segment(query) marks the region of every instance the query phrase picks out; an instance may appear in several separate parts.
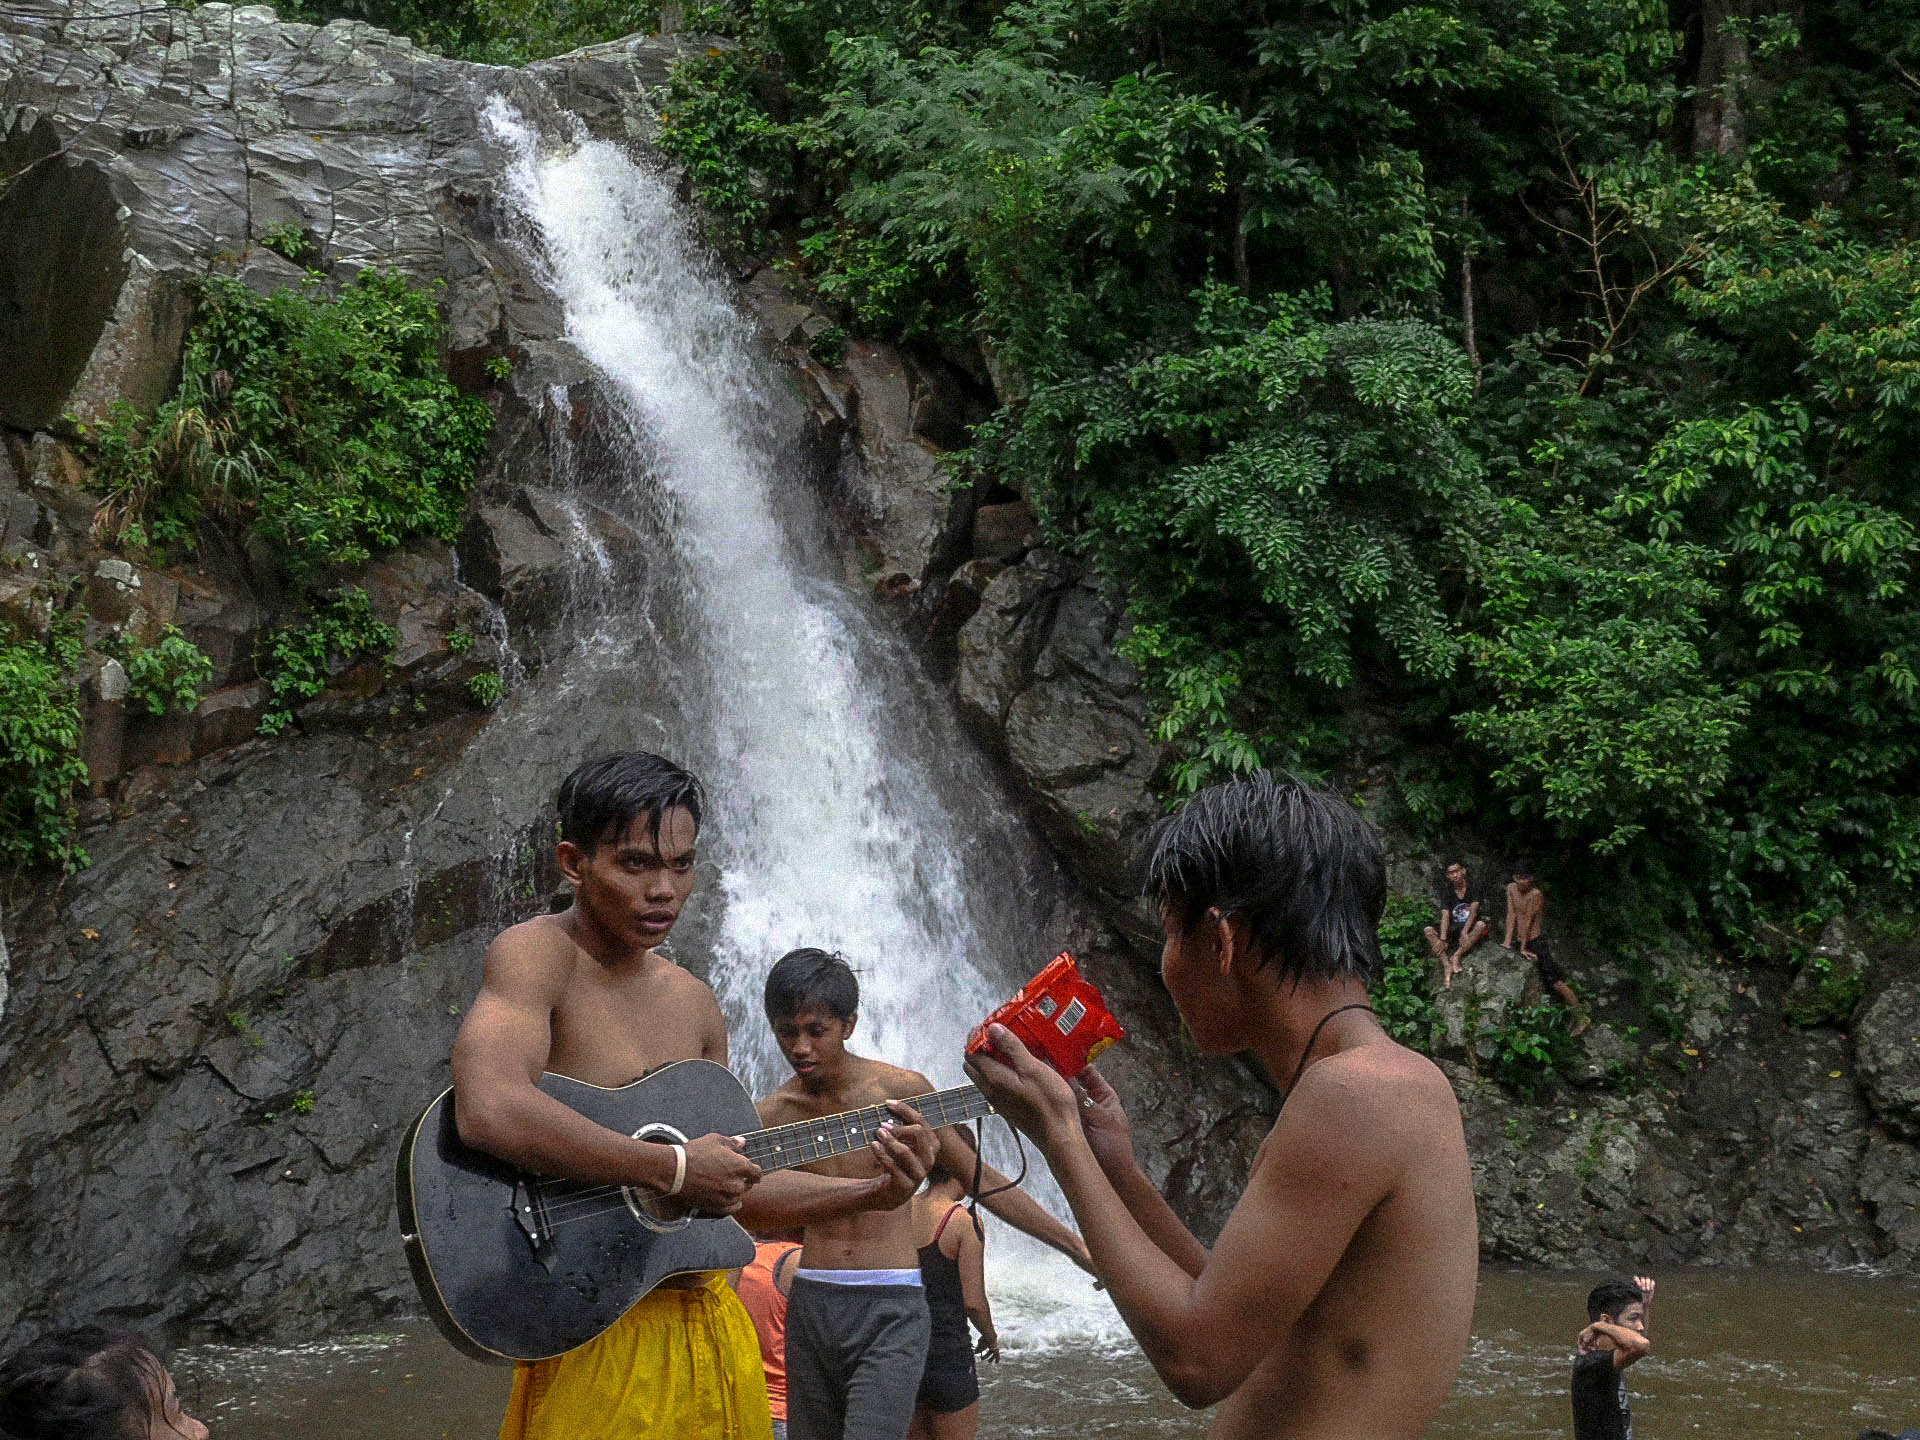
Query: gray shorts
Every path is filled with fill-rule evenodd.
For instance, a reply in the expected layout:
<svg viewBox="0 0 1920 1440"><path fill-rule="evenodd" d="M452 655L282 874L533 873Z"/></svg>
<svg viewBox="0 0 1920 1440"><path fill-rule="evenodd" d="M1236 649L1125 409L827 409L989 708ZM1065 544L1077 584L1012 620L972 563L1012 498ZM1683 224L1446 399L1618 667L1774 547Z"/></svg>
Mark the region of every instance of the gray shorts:
<svg viewBox="0 0 1920 1440"><path fill-rule="evenodd" d="M795 1277L787 1315L788 1428L791 1440L904 1440L911 1421L928 1348L930 1326L923 1288L912 1285L844 1285Z"/></svg>

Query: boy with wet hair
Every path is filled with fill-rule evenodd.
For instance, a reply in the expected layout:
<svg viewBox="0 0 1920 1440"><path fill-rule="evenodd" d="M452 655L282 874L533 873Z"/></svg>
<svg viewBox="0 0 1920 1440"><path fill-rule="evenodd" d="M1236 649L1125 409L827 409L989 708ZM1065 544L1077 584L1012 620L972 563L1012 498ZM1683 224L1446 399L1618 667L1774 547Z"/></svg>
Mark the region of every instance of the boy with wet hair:
<svg viewBox="0 0 1920 1440"><path fill-rule="evenodd" d="M930 1326L911 1207L828 1219L807 1224L786 1318L789 1440L904 1440L911 1423L928 1351ZM758 1104L768 1127L864 1108L882 1097L917 1096L935 1088L924 1076L847 1050L858 1021L859 983L842 955L810 946L789 952L774 965L764 987L767 1020L794 1077ZM1085 1265L1086 1251L1079 1238L991 1166L981 1166L982 1203L1002 1218ZM937 1163L972 1180L974 1153L952 1127L937 1131ZM874 1162L862 1152L821 1159L806 1167L825 1175L866 1178Z"/></svg>
<svg viewBox="0 0 1920 1440"><path fill-rule="evenodd" d="M1128 1120L1112 1087L1092 1068L1068 1083L1000 1026L989 1032L993 1048L966 1067L1003 1115L1037 1140L1069 1200L1100 1277L1155 1370L1184 1404L1221 1407L1211 1433L1222 1440L1262 1437L1418 1437L1445 1396L1467 1346L1478 1263L1475 1203L1459 1110L1448 1082L1430 1061L1393 1043L1372 1016L1366 989L1382 968L1377 933L1387 887L1381 845L1347 802L1289 776L1258 772L1200 792L1157 830L1147 880L1165 932L1161 974L1198 1048L1218 1055L1249 1051L1278 1082L1283 1106L1253 1165L1246 1187L1211 1252L1188 1229L1136 1164Z"/></svg>
<svg viewBox="0 0 1920 1440"><path fill-rule="evenodd" d="M1588 1324L1577 1337L1571 1389L1575 1440L1633 1440L1631 1404L1623 1372L1652 1351L1647 1332L1655 1283L1650 1277L1636 1276L1631 1283L1617 1279L1603 1282L1590 1292L1587 1304Z"/></svg>
<svg viewBox="0 0 1920 1440"><path fill-rule="evenodd" d="M833 1179L790 1172L763 1177L735 1136L708 1133L681 1146L646 1143L598 1125L540 1090L536 1083L547 1070L601 1087L620 1088L662 1065L698 1057L726 1064L729 1039L712 989L660 952L692 891L704 795L695 776L655 754L618 753L585 762L564 780L556 797L561 831L554 858L574 893L570 908L510 927L489 946L481 988L462 1025L453 1052L456 1124L465 1143L535 1174L677 1195L697 1211L738 1214L750 1226L777 1226L904 1206L924 1176L934 1142L910 1111L873 1143L861 1179ZM653 1290L596 1340L553 1359L517 1364L502 1440L771 1440L758 1339L738 1299L719 1274L676 1277Z"/></svg>

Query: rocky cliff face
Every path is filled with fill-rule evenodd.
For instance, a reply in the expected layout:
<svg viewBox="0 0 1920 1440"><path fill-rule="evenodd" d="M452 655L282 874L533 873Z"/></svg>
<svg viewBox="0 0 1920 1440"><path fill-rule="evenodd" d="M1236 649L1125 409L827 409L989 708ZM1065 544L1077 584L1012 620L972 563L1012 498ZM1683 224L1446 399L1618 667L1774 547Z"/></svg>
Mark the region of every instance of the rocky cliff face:
<svg viewBox="0 0 1920 1440"><path fill-rule="evenodd" d="M0 1241L17 1260L0 1273L0 1303L32 1326L101 1311L218 1335L294 1337L411 1308L387 1189L397 1131L436 1088L487 937L555 895L536 828L554 778L591 749L620 742L673 749L685 702L641 625L615 676L589 670L573 643L580 615L656 580L657 540L594 481L637 466L500 206L483 110L498 95L528 114L643 145L651 123L644 87L664 80L676 42L642 38L512 72L446 62L362 25L283 26L264 8L139 9L30 0L0 20L0 280L0 609L15 626L45 625L54 594L86 590L92 638L177 624L216 661L215 689L191 716L129 714L121 681L100 664L87 682L88 869L17 878L5 898L0 1008ZM858 341L831 367L807 352L827 321L762 270L740 287L792 381L793 420L846 534L847 572L887 602L1076 883L1062 891L1056 930L1096 963L1137 1036L1118 1065L1156 1173L1202 1226L1221 1216L1273 1111L1264 1079L1186 1053L1152 967L1153 927L1132 898L1128 869L1162 761L1133 672L1113 651L1120 618L1075 563L1040 547L1019 498L954 491L939 460L985 403L977 383L934 360ZM1476 1156L1489 1254L1583 1264L1760 1258L1920 1268L1920 980L1880 955L1853 1027L1787 1028L1784 979L1744 984L1708 957L1654 957L1665 992L1690 996L1680 1037L1652 1039L1634 977L1603 950L1575 951L1569 967L1602 1014L1572 1070L1581 1080L1529 1107L1494 1081L1482 1034L1525 990L1517 960L1488 946L1444 1005L1436 1050L1460 1089ZM445 284L452 373L496 407L494 443L457 546L422 543L375 561L360 581L403 638L390 664L342 667L285 738L253 738L263 702L252 657L281 600L259 557L210 553L189 569L145 568L95 543L83 437L118 397L149 406L169 392L191 310L188 277L222 269L261 289L300 283L305 272L260 242L293 235L330 281L377 263ZM466 702L464 683L482 667L526 675L525 703L494 715ZM703 916L695 908L683 952L696 967ZM1397 874L1414 888L1426 857L1406 856ZM605 568L582 575L586 541Z"/></svg>

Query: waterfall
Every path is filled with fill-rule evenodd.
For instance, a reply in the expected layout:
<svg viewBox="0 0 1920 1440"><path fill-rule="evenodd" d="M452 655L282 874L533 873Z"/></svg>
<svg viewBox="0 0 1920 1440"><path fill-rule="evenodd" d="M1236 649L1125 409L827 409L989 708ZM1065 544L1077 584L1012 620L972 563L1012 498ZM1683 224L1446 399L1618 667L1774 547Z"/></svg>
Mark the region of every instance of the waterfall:
<svg viewBox="0 0 1920 1440"><path fill-rule="evenodd" d="M509 156L505 189L549 284L566 309L566 337L604 374L635 462L610 499L664 538L672 553L650 557L648 626L672 639L684 729L663 747L703 776L712 796L701 849L714 862L698 933L730 1028L734 1068L758 1095L788 1076L762 1016L760 994L770 964L791 947L813 944L845 952L862 984L858 1050L926 1073L936 1086L957 1083L966 1031L1046 959L1058 883L904 645L867 597L844 583L819 496L781 432L775 376L667 183L610 143L577 140L551 147L504 100L492 101L486 119ZM582 646L596 663L660 664L660 647L622 644L631 616L605 605ZM1064 1263L1031 1275L1036 1306L1068 1322L1056 1291L1084 1292ZM1052 1181L1035 1155L1029 1184L1064 1215ZM989 1150L1003 1166L1014 1162L1002 1128L989 1126ZM998 1252L1017 1250L1032 1273L1033 1250L999 1240ZM1096 1317L1068 1321L1083 1336Z"/></svg>

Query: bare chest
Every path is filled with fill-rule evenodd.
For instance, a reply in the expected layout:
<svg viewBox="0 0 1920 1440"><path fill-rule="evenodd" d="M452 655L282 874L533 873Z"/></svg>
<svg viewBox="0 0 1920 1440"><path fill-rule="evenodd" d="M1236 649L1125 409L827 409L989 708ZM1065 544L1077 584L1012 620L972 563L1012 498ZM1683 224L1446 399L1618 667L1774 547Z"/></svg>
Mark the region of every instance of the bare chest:
<svg viewBox="0 0 1920 1440"><path fill-rule="evenodd" d="M553 1013L548 1069L593 1084L614 1087L625 1085L658 1066L675 1061L701 1057L704 1043L703 1017L683 988L650 978L611 978L583 970L574 977Z"/></svg>

